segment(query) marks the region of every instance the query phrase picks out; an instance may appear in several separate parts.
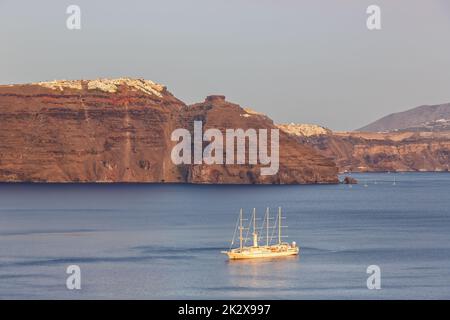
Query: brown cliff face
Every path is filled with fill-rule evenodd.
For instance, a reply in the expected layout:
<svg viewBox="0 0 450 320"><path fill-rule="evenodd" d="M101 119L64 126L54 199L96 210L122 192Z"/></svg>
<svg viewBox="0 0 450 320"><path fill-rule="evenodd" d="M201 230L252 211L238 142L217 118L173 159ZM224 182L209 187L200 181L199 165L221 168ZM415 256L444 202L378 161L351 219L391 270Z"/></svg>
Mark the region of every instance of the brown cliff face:
<svg viewBox="0 0 450 320"><path fill-rule="evenodd" d="M177 171L167 160L167 152L170 147L170 133L175 123L175 116L185 105L174 97L162 87L154 87L160 91L151 92L138 89L125 79L116 85L105 81L77 81L24 85L0 86L0 181L82 182L105 182L176 181ZM141 85L152 84L138 81Z"/></svg>
<svg viewBox="0 0 450 320"><path fill-rule="evenodd" d="M297 139L312 146L323 155L329 157L335 161L339 168L340 172L350 171L357 172L406 171L448 171L450 164L450 132L401 132L381 133L359 132L333 132L333 133L305 136L300 134L296 135Z"/></svg>
<svg viewBox="0 0 450 320"><path fill-rule="evenodd" d="M256 183L279 184L320 183L337 183L337 169L332 161L321 156L309 146L299 143L294 139L280 130L279 142L280 148L280 166L277 174L264 176L260 174L261 168L260 164L243 167L239 165L225 165L191 166L190 174L188 181L196 183L202 182L211 183L242 183L247 184ZM185 109L182 118L187 127L192 129L193 120L203 120L203 131L212 128L218 128L224 136L227 128L256 129L277 129L272 120L266 116L250 110L245 110L238 105L226 101L224 96L210 96L202 103L195 104ZM245 158L248 159L248 151Z"/></svg>
<svg viewBox="0 0 450 320"><path fill-rule="evenodd" d="M334 163L317 154L312 148L300 144L292 138L280 133L280 168L278 174L273 176L260 176L257 166L245 165L174 165L171 159L171 151L176 142L171 141L171 133L178 128L192 129L194 119L201 119L205 128L275 128L267 117L247 113L237 105L226 102L223 97L212 97L203 103L189 107L175 97L162 86L146 80L122 79L104 80L60 81L21 85L0 86L0 182L128 182L231 183L335 183L337 170Z"/></svg>

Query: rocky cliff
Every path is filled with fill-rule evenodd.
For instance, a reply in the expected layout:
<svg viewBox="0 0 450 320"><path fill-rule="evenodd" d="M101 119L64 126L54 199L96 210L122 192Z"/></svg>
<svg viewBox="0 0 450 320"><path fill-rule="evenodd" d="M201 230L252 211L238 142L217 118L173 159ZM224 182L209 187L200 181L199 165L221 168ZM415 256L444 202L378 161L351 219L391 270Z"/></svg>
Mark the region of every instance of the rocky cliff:
<svg viewBox="0 0 450 320"><path fill-rule="evenodd" d="M256 165L243 169L241 165L226 165L192 166L191 174L188 180L194 182L227 183L280 183L285 184L308 183L337 183L337 169L332 161L322 156L311 147L299 142L294 138L280 130L279 144L280 154L280 167L277 175L261 176L260 171L261 165ZM195 104L184 109L181 117L185 124L192 126L193 120L202 120L204 124L204 130L215 127L224 133L227 128L256 129L277 129L273 121L263 114L247 109L242 109L239 105L228 102L223 96L210 96L202 103Z"/></svg>
<svg viewBox="0 0 450 320"><path fill-rule="evenodd" d="M357 172L398 171L448 171L450 166L450 131L444 132L400 132L382 133L360 132L331 132L307 136L301 133L290 130L290 134L295 137L301 142L312 146L323 155L334 160L339 168L340 172L350 171ZM286 130L284 125L279 128Z"/></svg>
<svg viewBox="0 0 450 320"><path fill-rule="evenodd" d="M317 153L312 147L303 144L284 132L280 132L280 167L277 175L265 176L260 175L260 165L174 164L171 158L171 150L177 143L171 140L171 133L178 128L192 129L194 120L201 120L205 128L219 128L222 132L227 128L276 128L268 117L251 111L246 111L239 106L228 102L222 96L213 96L198 104L188 106L170 93L164 86L145 80L125 79L110 79L45 82L21 85L0 85L0 182L130 182L219 183L337 183L337 169L334 163Z"/></svg>

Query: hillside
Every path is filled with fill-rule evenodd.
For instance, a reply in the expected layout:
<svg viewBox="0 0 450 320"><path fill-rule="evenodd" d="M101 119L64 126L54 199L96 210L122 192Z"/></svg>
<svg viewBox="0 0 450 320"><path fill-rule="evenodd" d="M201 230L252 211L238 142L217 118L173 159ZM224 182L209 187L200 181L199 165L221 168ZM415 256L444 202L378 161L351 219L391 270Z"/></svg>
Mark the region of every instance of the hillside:
<svg viewBox="0 0 450 320"><path fill-rule="evenodd" d="M443 131L450 130L450 103L445 104L435 105L426 105L405 111L388 115L368 125L358 129L355 131L381 132L401 130L408 131Z"/></svg>

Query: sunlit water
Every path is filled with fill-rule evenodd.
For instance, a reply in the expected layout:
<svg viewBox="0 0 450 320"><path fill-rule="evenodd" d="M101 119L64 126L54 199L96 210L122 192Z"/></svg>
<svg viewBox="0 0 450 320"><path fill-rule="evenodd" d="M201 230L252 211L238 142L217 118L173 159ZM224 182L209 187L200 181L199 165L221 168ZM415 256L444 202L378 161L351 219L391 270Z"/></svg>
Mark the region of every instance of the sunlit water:
<svg viewBox="0 0 450 320"><path fill-rule="evenodd" d="M392 174L354 174L361 182L357 185L259 186L130 185L0 185L0 298L51 298L74 299L86 298L195 299L276 299L353 298L357 299L428 298L450 298L450 173L424 173ZM249 215L254 206L262 217L268 205L274 214L280 205L286 218L288 241L296 241L301 247L300 257L258 261L228 261L220 251L228 248L240 207ZM66 289L66 267L73 264L81 267L82 290ZM366 268L374 264L381 268L381 290L368 290Z"/></svg>

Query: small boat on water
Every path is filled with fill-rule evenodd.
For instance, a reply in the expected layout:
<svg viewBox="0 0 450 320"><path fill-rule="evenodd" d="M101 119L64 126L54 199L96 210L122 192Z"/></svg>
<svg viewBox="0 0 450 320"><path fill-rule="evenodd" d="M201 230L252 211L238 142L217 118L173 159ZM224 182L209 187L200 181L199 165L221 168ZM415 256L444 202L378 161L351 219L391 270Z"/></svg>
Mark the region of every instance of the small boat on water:
<svg viewBox="0 0 450 320"><path fill-rule="evenodd" d="M299 254L299 248L294 241L290 244L282 241L283 237L281 231L284 226L282 226L282 220L284 219L281 214L281 208L279 208L277 217L275 218L275 222L271 227L270 221L274 219L270 217L269 209L268 207L263 220L262 226L258 228L256 222L258 220L256 217L256 211L254 208L252 218L248 227L244 227L243 222L248 219L243 219L243 213L241 209L229 251L222 251L222 253L227 254L229 259L244 259L267 258L273 258L291 256ZM252 236L253 246L246 246L246 242L248 239L248 233L252 229ZM239 248L232 248L235 241L237 230L239 230ZM265 229L265 245L259 245L263 229ZM277 228L277 243L272 244L275 231ZM244 238L244 231L246 231L246 235Z"/></svg>

